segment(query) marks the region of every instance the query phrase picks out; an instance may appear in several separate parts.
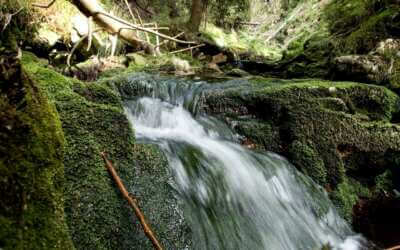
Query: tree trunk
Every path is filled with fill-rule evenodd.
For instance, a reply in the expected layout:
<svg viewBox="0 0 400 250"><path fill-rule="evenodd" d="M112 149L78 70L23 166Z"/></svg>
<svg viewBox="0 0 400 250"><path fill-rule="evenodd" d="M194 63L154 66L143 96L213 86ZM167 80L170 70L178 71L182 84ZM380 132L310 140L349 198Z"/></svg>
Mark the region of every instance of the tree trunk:
<svg viewBox="0 0 400 250"><path fill-rule="evenodd" d="M114 34L118 34L120 38L126 41L130 44L137 49L144 49L148 53L154 54L154 46L153 46L145 41L140 40L136 35L134 31L130 29L126 29L130 27L123 24L107 16L98 13L105 13L104 9L100 6L96 0L72 0L73 3L84 15L88 17L92 16L94 21L109 32Z"/></svg>
<svg viewBox="0 0 400 250"><path fill-rule="evenodd" d="M189 28L191 32L198 32L200 27L203 16L206 9L206 4L207 0L192 0L191 15L188 25Z"/></svg>

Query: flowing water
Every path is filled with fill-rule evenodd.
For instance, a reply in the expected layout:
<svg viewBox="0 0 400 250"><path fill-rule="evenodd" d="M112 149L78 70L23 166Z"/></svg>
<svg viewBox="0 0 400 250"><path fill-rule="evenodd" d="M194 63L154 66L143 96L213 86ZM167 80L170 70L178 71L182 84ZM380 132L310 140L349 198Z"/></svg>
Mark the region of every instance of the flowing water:
<svg viewBox="0 0 400 250"><path fill-rule="evenodd" d="M344 220L340 218L322 188L298 172L287 160L273 153L256 153L243 148L237 143L235 134L223 123L214 118L203 115L193 115L187 109L194 111L203 89L208 88L206 83L196 83L188 84L183 81L173 80L144 81L139 77L130 79L133 86L141 85L143 97L127 102L125 108L128 117L134 127L137 139L143 142L158 144L165 153L176 179L178 192L186 207L185 216L193 231L193 249L320 249L328 243L333 249L361 249L363 239L353 233Z"/></svg>

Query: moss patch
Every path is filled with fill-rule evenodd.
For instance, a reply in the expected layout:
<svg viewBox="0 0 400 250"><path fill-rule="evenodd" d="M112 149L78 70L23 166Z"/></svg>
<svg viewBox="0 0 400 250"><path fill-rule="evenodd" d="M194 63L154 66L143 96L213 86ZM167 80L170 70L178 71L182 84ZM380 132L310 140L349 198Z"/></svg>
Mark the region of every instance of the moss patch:
<svg viewBox="0 0 400 250"><path fill-rule="evenodd" d="M351 208L362 192L354 192L361 189L355 186L360 185L364 188L373 190L376 183L375 178L391 167L391 158L385 156L387 151L400 152L400 126L390 122L396 118L400 108L400 98L393 92L383 87L349 82L333 82L317 80L284 80L264 79L264 81L259 78L255 81L247 82L243 80L241 84L231 85L227 87L215 88L205 93L202 105L203 110L220 116L228 122L235 125L237 131L265 149L279 153L289 158L292 163L332 193L336 203L348 220L352 212ZM393 181L389 177L385 181Z"/></svg>
<svg viewBox="0 0 400 250"><path fill-rule="evenodd" d="M3 71L0 75L0 208L0 249L74 249L73 245L68 233L64 217L64 202L63 198L64 172L63 160L64 152L64 137L59 118L54 106L48 102L46 97L38 86L21 67L19 62L2 54Z"/></svg>
<svg viewBox="0 0 400 250"><path fill-rule="evenodd" d="M177 236L184 233L182 220L176 212L177 208L172 206L177 203L172 190L165 182L169 175L166 162L160 151L156 148L136 144L133 131L124 113L120 96L106 81L99 83L83 83L63 76L50 69L43 67L34 56L26 52L23 59L25 66L40 84L41 88L47 91L51 99L55 104L60 116L67 144L64 160L66 181L65 192L65 210L67 217L67 221L74 244L79 249L152 249L151 245L146 238L133 213L109 177L99 153L103 150L107 152L110 160L114 161L116 169L127 188L134 192L139 199L139 204L144 208L144 212L154 230L166 247L171 249L184 247L190 239Z"/></svg>

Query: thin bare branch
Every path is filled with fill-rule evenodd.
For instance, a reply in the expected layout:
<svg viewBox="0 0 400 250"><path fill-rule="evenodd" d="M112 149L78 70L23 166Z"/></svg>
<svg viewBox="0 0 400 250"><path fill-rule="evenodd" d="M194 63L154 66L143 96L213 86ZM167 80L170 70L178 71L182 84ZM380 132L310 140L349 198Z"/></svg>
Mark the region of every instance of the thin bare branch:
<svg viewBox="0 0 400 250"><path fill-rule="evenodd" d="M141 18L140 14L137 8L135 8L139 21L140 25L143 26L143 22ZM146 40L150 45L150 40L148 35L149 34L145 33Z"/></svg>
<svg viewBox="0 0 400 250"><path fill-rule="evenodd" d="M101 155L105 163L107 169L117 185L123 196L128 202L130 206L134 209L135 214L139 220L145 234L149 239L152 243L155 249L160 250L164 249L163 248L155 236L155 235L145 219L144 215L138 205L137 200L132 194L129 194L117 173L111 162L107 159L106 154L102 151Z"/></svg>
<svg viewBox="0 0 400 250"><path fill-rule="evenodd" d="M387 250L399 250L400 249L400 245L397 245L397 246L386 249Z"/></svg>
<svg viewBox="0 0 400 250"><path fill-rule="evenodd" d="M71 59L73 54L78 47L84 40L88 38L89 34L88 34L84 36L79 39L72 49L67 58L67 66L70 67L71 67ZM91 33L93 34L98 32L104 29L100 28L95 30Z"/></svg>
<svg viewBox="0 0 400 250"><path fill-rule="evenodd" d="M136 26L137 22L137 21L128 2L129 1L125 0L124 1L127 7L133 21ZM138 31L136 31L136 35L138 36Z"/></svg>
<svg viewBox="0 0 400 250"><path fill-rule="evenodd" d="M170 54L174 54L178 53L183 52L197 48L205 46L205 44L202 44L194 46L179 50L168 53Z"/></svg>
<svg viewBox="0 0 400 250"><path fill-rule="evenodd" d="M33 3L32 2L32 6L42 8L46 8L46 9L51 7L56 1L57 0L53 0L47 4Z"/></svg>
<svg viewBox="0 0 400 250"><path fill-rule="evenodd" d="M111 56L114 56L115 55L118 41L118 34L114 34L110 37L111 45Z"/></svg>
<svg viewBox="0 0 400 250"><path fill-rule="evenodd" d="M87 51L90 51L92 43L93 35L92 31L93 31L92 23L93 17L91 16L87 19L88 27L88 42Z"/></svg>
<svg viewBox="0 0 400 250"><path fill-rule="evenodd" d="M159 46L160 42L159 36L156 36L156 45L155 50L157 53L161 53L160 52ZM155 23L155 27L157 30L158 26L157 23Z"/></svg>
<svg viewBox="0 0 400 250"><path fill-rule="evenodd" d="M21 12L24 8L25 7L21 7L19 10L12 14L10 15L12 16L16 15Z"/></svg>
<svg viewBox="0 0 400 250"><path fill-rule="evenodd" d="M177 42L177 43L188 44L197 44L197 42L191 41L187 41L179 40L169 36L163 34L152 30L147 28L142 27L135 25L132 24L124 20L109 14L101 11L99 13L99 11L92 14L97 15L103 15L108 17L125 25L126 25L132 29L136 29L153 34L165 39Z"/></svg>
<svg viewBox="0 0 400 250"><path fill-rule="evenodd" d="M6 14L4 15L5 17L4 24L2 29L2 33L5 30L10 23L12 19L13 16L16 15L24 9L22 6L19 10L14 13L10 14Z"/></svg>
<svg viewBox="0 0 400 250"><path fill-rule="evenodd" d="M163 45L169 42L171 40L165 40L162 42L157 46L155 48L161 47ZM177 38L184 34L184 32L182 32L177 35L171 38Z"/></svg>

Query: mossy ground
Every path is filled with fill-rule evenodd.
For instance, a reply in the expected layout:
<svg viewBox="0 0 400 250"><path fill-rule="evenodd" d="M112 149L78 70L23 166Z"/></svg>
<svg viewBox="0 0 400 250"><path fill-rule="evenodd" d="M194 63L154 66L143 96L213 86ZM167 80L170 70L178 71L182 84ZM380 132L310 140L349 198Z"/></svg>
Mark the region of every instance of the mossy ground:
<svg viewBox="0 0 400 250"><path fill-rule="evenodd" d="M47 101L47 97L39 87L36 81L25 72L26 68L22 68L18 60L13 62L7 61L7 55L2 54L2 71L0 75L0 207L0 249L74 249L65 223L63 187L64 181L64 168L63 161L65 140L58 115L54 105Z"/></svg>
<svg viewBox="0 0 400 250"><path fill-rule="evenodd" d="M390 121L400 112L400 98L394 93L383 87L347 82L333 82L317 80L282 80L260 79L228 88L216 89L205 94L203 109L209 112L225 116L228 121L234 121L236 130L265 149L285 155L297 167L327 189L345 217L350 220L352 213L352 207L361 195L366 195L366 189L372 193L376 190L381 189L381 185L375 179L387 170L391 169L392 163L387 155L389 151L400 152L400 127Z"/></svg>
<svg viewBox="0 0 400 250"><path fill-rule="evenodd" d="M61 120L66 142L64 161L66 181L65 186L65 213L70 232L76 248L83 249L152 249L151 245L145 236L130 208L120 194L105 168L104 163L100 156L100 152L105 151L114 163L118 173L127 187L138 197L139 203L153 228L163 244L169 248L184 248L189 239L176 236L183 231L177 228L182 227L182 223L177 223L179 217L172 205L176 203L172 188L165 183L166 179L170 176L166 161L158 149L150 146L136 144L132 128L124 114L122 103L118 93L106 83L85 83L65 77L46 67L36 58L32 54L24 53L23 62L27 70L48 94L51 101L55 104Z"/></svg>

